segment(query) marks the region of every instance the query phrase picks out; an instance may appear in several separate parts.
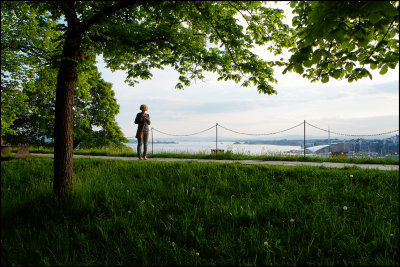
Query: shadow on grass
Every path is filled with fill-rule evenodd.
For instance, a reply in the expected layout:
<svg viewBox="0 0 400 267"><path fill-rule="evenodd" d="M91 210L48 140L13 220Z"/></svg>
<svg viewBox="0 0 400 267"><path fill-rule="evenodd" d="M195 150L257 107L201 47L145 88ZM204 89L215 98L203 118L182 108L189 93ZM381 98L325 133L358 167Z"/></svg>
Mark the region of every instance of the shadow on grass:
<svg viewBox="0 0 400 267"><path fill-rule="evenodd" d="M4 154L6 155L1 155L1 161L8 161L16 159L15 156L14 156L10 154Z"/></svg>
<svg viewBox="0 0 400 267"><path fill-rule="evenodd" d="M15 228L26 226L28 225L35 226L38 230L43 228L47 224L56 224L54 225L62 224L66 221L74 221L78 223L89 214L91 214L91 210L85 206L79 205L79 199L72 194L61 200L55 201L52 193L42 193L31 199L25 199L2 208L2 217L1 221L2 227L2 231L6 232Z"/></svg>

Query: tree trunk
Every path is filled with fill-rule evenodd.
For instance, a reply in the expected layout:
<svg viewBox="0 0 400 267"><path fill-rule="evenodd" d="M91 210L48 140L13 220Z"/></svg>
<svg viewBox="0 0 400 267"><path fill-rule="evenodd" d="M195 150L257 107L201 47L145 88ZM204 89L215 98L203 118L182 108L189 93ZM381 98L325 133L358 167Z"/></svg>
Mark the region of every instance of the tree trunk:
<svg viewBox="0 0 400 267"><path fill-rule="evenodd" d="M132 4L132 1L121 2L104 8L82 24L79 19L75 11L75 1L71 0L65 0L63 3L65 17L68 23L68 27L59 70L57 78L55 116L54 135L54 180L53 189L55 198L58 199L63 197L67 193L73 189L73 102L75 85L77 80L77 71L78 61L82 58L80 54L80 48L83 33L105 16L113 13Z"/></svg>
<svg viewBox="0 0 400 267"><path fill-rule="evenodd" d="M81 40L81 35L78 33L71 30L67 34L59 70L57 78L56 97L54 135L54 182L53 186L54 194L56 199L62 198L68 192L72 191L73 187L73 102L75 85L78 77L77 74L77 70Z"/></svg>

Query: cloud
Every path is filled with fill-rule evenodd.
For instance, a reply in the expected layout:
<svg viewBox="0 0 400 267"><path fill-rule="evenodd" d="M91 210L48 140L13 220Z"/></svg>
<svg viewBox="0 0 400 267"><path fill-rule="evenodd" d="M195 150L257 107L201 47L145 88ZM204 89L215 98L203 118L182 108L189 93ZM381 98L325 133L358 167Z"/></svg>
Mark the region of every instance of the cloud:
<svg viewBox="0 0 400 267"><path fill-rule="evenodd" d="M384 93L394 95L399 95L399 80L394 80L391 82L386 82L372 85L366 88L367 93L372 94L382 94Z"/></svg>

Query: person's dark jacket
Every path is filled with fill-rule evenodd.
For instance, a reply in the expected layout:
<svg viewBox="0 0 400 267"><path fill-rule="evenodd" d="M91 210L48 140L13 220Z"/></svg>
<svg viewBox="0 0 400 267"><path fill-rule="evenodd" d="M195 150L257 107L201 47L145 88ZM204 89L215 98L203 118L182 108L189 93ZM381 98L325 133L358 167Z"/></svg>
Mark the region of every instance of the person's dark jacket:
<svg viewBox="0 0 400 267"><path fill-rule="evenodd" d="M133 123L138 124L138 129L140 129L144 126L142 125L145 124L144 131L149 131L149 129L148 124L149 126L151 124L150 119L150 115L146 113L144 116L143 116L141 112L136 115L135 122Z"/></svg>

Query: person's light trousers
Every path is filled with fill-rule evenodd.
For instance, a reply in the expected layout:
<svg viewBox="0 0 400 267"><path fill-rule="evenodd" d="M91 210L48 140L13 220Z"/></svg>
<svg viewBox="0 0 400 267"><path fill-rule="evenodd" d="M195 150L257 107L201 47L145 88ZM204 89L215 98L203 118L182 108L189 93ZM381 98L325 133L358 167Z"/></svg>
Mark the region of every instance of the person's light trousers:
<svg viewBox="0 0 400 267"><path fill-rule="evenodd" d="M138 138L138 144L137 149L138 157L142 156L141 155L141 149L143 143L143 156L145 156L147 155L148 141L149 135L149 131L144 131L142 137L143 138Z"/></svg>

